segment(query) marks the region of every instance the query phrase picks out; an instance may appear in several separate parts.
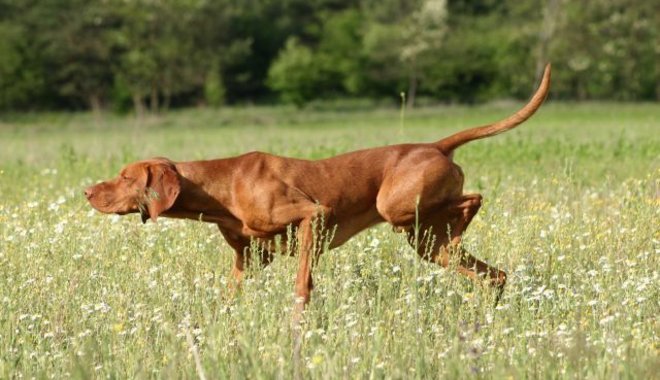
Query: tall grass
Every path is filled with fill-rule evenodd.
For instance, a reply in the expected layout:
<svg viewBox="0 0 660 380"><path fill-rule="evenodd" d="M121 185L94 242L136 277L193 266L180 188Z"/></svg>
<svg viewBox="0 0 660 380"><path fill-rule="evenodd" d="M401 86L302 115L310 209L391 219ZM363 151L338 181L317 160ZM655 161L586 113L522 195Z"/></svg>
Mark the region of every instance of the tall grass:
<svg viewBox="0 0 660 380"><path fill-rule="evenodd" d="M316 288L305 316L303 356L305 378L652 378L658 373L659 247L660 110L657 105L585 105L557 104L544 108L536 117L512 133L468 145L456 152L467 176L466 190L481 192L486 202L463 238L469 252L507 271L509 280L501 303L493 308L495 293L477 286L457 274L419 260L403 238L385 225L366 231L338 249L324 254L314 272ZM399 137L397 110L348 113L316 111L297 117L279 109L188 111L160 117L134 130L130 118L111 118L102 126L89 125L90 115L44 115L12 118L0 127L0 377L77 378L197 378L196 365L185 334L192 333L207 378L289 378L292 374L290 321L296 258L279 257L263 271L254 269L236 298L225 296L232 253L213 225L163 219L142 226L138 216L104 216L90 209L80 192L86 185L114 175L124 162L157 154L183 160L228 155L252 149L311 158L400 141L432 141L461 128L506 115L508 107L491 106L480 108L457 107L409 111L404 135Z"/></svg>

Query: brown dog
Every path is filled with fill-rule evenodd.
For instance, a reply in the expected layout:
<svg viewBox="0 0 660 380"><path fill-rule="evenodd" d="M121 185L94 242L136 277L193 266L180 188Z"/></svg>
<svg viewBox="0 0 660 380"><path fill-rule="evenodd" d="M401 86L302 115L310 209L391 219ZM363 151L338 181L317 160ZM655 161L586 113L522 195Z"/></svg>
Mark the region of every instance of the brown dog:
<svg viewBox="0 0 660 380"><path fill-rule="evenodd" d="M463 194L463 172L452 160L453 151L467 142L495 135L513 128L529 118L540 106L548 93L551 65L547 65L539 88L528 104L515 114L497 123L465 130L434 143L406 144L362 150L316 161L281 157L259 152L248 153L237 157L205 161L179 162L158 158L133 163L123 168L117 178L92 186L85 190L85 195L93 207L102 212L121 214L141 212L143 223L149 218L154 221L160 216L193 219L217 224L222 234L236 253L232 274L238 284L246 267L250 262L250 241L257 238L267 252L259 260L266 266L272 259L277 236L279 246L286 245L287 228L296 227L299 263L295 285L296 311L301 311L309 300L312 287L312 263L321 252L320 233L331 231L329 248L337 247L362 230L382 222L388 222L398 230L406 232L409 240L423 258L447 267L452 254L456 253L459 272L473 279L486 278L492 286L503 289L506 279L505 273L469 255L459 247L461 236L479 209L482 197L478 194Z"/></svg>

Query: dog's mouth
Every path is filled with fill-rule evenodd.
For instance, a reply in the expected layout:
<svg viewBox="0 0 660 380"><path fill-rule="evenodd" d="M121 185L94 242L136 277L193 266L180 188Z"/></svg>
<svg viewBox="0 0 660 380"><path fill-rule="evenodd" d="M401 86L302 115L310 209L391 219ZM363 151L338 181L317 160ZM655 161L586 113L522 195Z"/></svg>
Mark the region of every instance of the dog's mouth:
<svg viewBox="0 0 660 380"><path fill-rule="evenodd" d="M138 211L142 213L142 210L135 206L125 206L122 202L118 202L115 200L105 198L101 196L100 196L88 199L89 204L95 209L101 213L108 214L125 215L138 212Z"/></svg>
<svg viewBox="0 0 660 380"><path fill-rule="evenodd" d="M112 209L112 208L109 202L104 201L97 199L88 199L88 201L92 207L98 211L107 214L111 214L116 212Z"/></svg>

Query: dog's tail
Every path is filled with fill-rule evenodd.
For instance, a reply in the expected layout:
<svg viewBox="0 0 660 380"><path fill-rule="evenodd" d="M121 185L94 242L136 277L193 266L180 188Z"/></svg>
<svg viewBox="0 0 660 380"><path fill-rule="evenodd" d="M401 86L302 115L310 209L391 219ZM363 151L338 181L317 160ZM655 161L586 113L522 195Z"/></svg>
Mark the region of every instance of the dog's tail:
<svg viewBox="0 0 660 380"><path fill-rule="evenodd" d="M451 155L454 150L464 144L474 140L489 137L506 131L514 128L532 116L541 105L547 96L550 87L551 65L547 64L540 84L536 92L528 103L524 107L514 114L503 120L488 125L477 127L462 131L436 142L435 144L445 155Z"/></svg>

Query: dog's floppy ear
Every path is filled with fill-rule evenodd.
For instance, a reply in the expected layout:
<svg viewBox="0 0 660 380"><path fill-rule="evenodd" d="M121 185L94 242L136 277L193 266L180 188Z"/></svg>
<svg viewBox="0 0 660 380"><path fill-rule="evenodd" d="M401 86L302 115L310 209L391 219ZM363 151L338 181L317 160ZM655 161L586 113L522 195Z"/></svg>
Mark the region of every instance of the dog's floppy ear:
<svg viewBox="0 0 660 380"><path fill-rule="evenodd" d="M143 223L149 218L155 222L160 214L169 209L174 203L181 190L181 182L178 174L170 164L152 164L147 167L147 176L144 204L140 211Z"/></svg>

